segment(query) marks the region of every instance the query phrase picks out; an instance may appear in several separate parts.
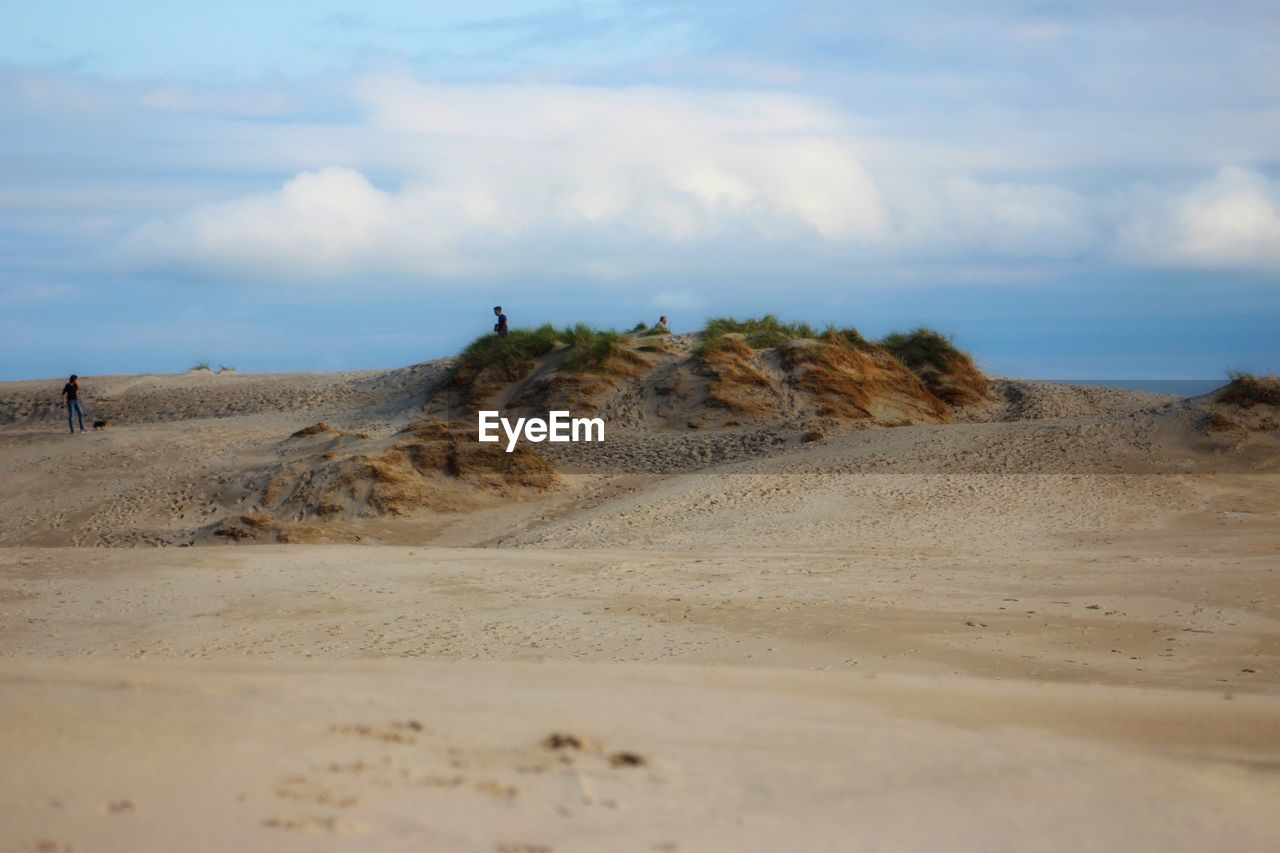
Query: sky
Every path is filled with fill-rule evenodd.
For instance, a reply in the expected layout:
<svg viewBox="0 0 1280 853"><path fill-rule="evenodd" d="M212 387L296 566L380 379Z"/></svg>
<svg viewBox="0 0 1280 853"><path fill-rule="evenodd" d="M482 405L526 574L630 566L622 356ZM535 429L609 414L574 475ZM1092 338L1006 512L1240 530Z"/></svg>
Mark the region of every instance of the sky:
<svg viewBox="0 0 1280 853"><path fill-rule="evenodd" d="M676 332L697 330L708 317L763 315L856 327L871 338L925 324L951 335L990 373L1041 378L1215 378L1229 370L1280 371L1280 5L1271 0L1078 2L595 2L591 3L253 2L0 2L0 380L114 373L179 372L202 360L247 371L389 368L450 354L492 326L491 306L502 303L514 326L582 321L622 329L667 313Z"/></svg>

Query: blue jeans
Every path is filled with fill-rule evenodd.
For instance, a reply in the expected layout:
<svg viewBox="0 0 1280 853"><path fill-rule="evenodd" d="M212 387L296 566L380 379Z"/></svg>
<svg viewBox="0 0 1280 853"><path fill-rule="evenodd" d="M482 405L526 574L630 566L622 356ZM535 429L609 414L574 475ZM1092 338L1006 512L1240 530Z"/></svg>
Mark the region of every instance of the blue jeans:
<svg viewBox="0 0 1280 853"><path fill-rule="evenodd" d="M67 404L68 418L68 422L71 433L75 432L73 420L73 413L77 414L79 419L79 425L81 432L84 432L84 414L79 400L72 400Z"/></svg>

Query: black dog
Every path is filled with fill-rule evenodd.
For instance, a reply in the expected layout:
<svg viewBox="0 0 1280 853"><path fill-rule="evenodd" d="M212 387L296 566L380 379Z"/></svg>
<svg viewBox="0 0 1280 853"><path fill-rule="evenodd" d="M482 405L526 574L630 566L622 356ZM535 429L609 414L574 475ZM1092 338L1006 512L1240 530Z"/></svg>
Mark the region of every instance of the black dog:
<svg viewBox="0 0 1280 853"><path fill-rule="evenodd" d="M107 426L107 421L103 420L95 420L92 426L95 431L105 429Z"/></svg>

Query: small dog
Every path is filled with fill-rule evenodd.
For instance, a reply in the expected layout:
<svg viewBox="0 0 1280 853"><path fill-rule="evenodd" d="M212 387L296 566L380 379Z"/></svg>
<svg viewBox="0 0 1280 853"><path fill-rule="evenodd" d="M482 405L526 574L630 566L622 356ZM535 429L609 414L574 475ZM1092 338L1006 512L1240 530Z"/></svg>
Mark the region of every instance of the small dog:
<svg viewBox="0 0 1280 853"><path fill-rule="evenodd" d="M93 422L92 428L96 431L106 429L107 425L107 420L97 420Z"/></svg>

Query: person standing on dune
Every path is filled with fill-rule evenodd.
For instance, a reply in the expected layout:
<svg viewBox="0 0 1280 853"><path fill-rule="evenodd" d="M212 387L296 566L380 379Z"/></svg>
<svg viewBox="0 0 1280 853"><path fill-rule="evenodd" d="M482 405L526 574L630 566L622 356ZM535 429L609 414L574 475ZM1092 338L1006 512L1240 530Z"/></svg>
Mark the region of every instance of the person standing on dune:
<svg viewBox="0 0 1280 853"><path fill-rule="evenodd" d="M80 432L84 434L84 413L78 397L78 376L72 373L62 392L62 406L68 410L68 422L70 431L74 436L75 430L73 415L78 415Z"/></svg>
<svg viewBox="0 0 1280 853"><path fill-rule="evenodd" d="M494 306L493 310L494 314L498 319L494 326L494 332L499 335L506 336L509 330L507 317L503 312L501 306Z"/></svg>

